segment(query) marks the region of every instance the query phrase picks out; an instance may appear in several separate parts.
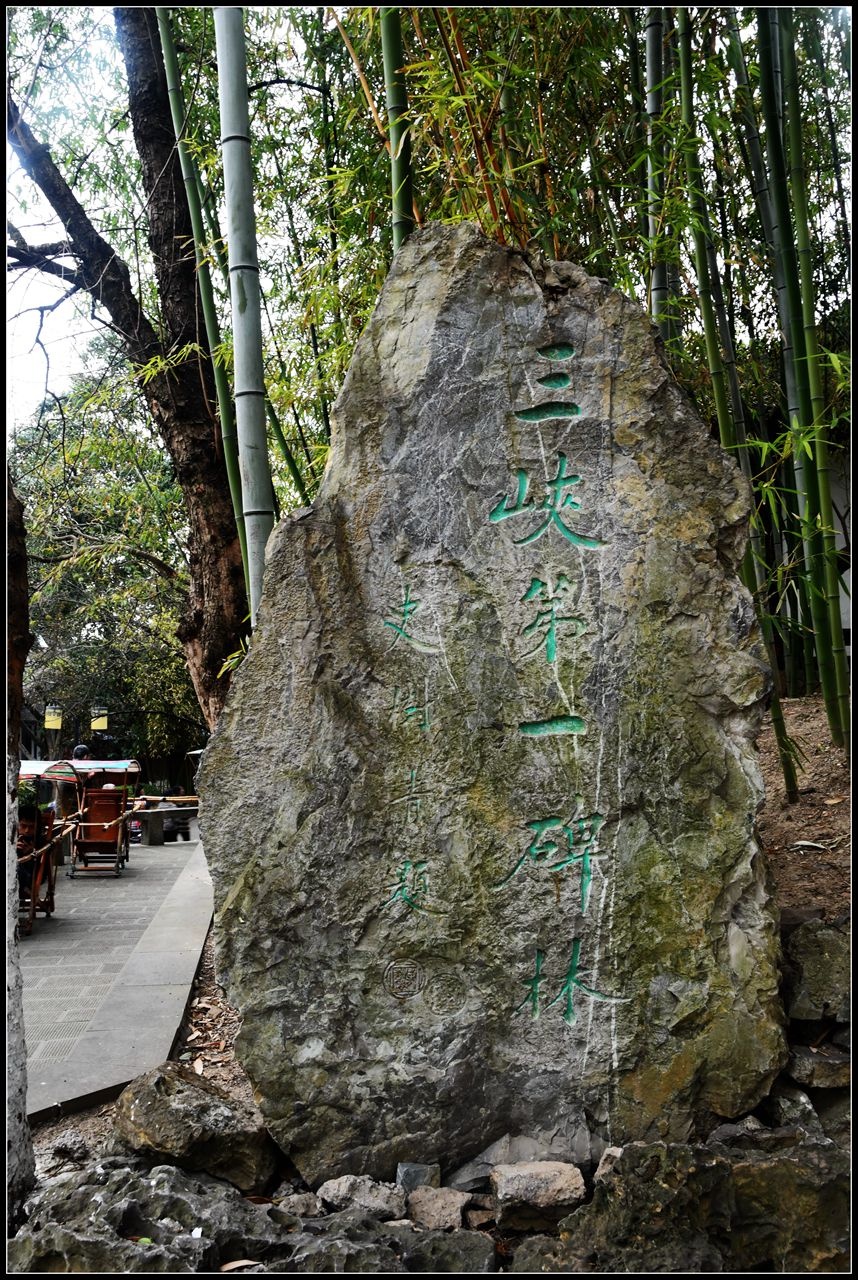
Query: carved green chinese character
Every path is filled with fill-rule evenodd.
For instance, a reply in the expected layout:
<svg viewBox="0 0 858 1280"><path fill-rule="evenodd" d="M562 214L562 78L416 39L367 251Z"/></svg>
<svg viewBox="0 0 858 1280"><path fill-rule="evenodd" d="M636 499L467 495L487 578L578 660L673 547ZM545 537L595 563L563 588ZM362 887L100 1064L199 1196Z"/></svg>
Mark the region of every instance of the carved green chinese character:
<svg viewBox="0 0 858 1280"><path fill-rule="evenodd" d="M428 894L428 864L427 860L413 861L405 858L396 870L397 883L389 888L392 896L382 905L385 907L399 901L412 910L419 912L426 911L425 901Z"/></svg>
<svg viewBox="0 0 858 1280"><path fill-rule="evenodd" d="M411 599L410 588L406 585L400 610L400 614L397 620L385 619L382 624L396 633L391 648L402 638L410 645L420 652L429 654L439 652L438 648L428 644L414 637L409 630L411 617L420 608L420 601Z"/></svg>
<svg viewBox="0 0 858 1280"><path fill-rule="evenodd" d="M502 889L529 861L539 868L553 872L560 871L576 863L581 863L581 881L580 898L582 915L587 913L592 879L592 858L599 856L595 851L598 833L605 821L604 815L593 813L586 816L581 815L565 823L560 818L552 817L528 822L527 827L533 834L530 844L509 873L493 888ZM576 802L580 803L581 797L576 797Z"/></svg>
<svg viewBox="0 0 858 1280"><path fill-rule="evenodd" d="M559 1001L563 1000L563 1020L569 1025L574 1025L577 1019L573 1003L575 987L590 999L610 1003L626 1002L628 998L608 996L585 984L578 975L581 940L576 938L573 942L570 963L558 994L545 1007L550 1007Z"/></svg>
<svg viewBox="0 0 858 1280"><path fill-rule="evenodd" d="M576 988L589 999L610 1003L623 1003L628 1001L628 997L612 997L600 992L583 982L579 974L581 939L573 939L570 962L557 994L544 1007L549 1008L561 1001L563 1002L563 1020L570 1026L576 1024L577 1016L573 1001ZM520 1011L525 1005L529 1005L532 1018L537 1020L540 1015L540 987L545 978L542 972L544 953L537 949L533 976L523 984L528 988L528 994L514 1012Z"/></svg>
<svg viewBox="0 0 858 1280"><path fill-rule="evenodd" d="M563 597L569 589L569 582L564 574L560 574L554 587L538 578L532 579L530 586L522 597L522 602L534 600L545 603L547 607L538 611L534 620L522 630L524 635L543 633L538 645L526 656L531 656L545 646L546 662L553 663L557 655L557 628L562 624L575 627L575 634L579 635L585 630L586 624L582 618L570 615L563 615L559 613Z"/></svg>
<svg viewBox="0 0 858 1280"><path fill-rule="evenodd" d="M546 495L538 506L533 499L527 499L530 478L525 470L517 469L517 494L514 502L510 504L508 497L502 497L489 514L490 521L496 523L505 519L526 514L544 515L542 523L523 538L514 540L517 545L526 545L533 542L543 535L553 524L567 540L578 546L595 549L604 545L600 540L578 534L561 519L561 513L568 509L580 509L581 504L567 491L581 482L581 475L566 471L567 457L559 452L557 473L553 480L546 482Z"/></svg>

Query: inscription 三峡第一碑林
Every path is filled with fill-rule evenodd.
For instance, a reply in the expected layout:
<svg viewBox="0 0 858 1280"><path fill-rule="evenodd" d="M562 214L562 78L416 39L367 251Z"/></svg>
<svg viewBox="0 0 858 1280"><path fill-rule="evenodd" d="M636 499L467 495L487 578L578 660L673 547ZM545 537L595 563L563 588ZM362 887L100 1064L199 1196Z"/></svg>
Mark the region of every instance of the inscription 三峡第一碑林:
<svg viewBox="0 0 858 1280"><path fill-rule="evenodd" d="M540 869L552 872L560 871L575 864L580 864L580 899L582 916L587 914L592 878L592 859L604 856L596 852L597 836L605 820L603 814L593 813L586 816L582 815L565 823L558 816L527 822L527 827L533 834L530 844L507 875L493 887L496 891L504 888L529 862ZM575 799L580 804L581 796Z"/></svg>
<svg viewBox="0 0 858 1280"><path fill-rule="evenodd" d="M390 712L390 725L395 728L400 725L413 726L421 732L426 733L431 729L429 683L427 679L424 683L422 694L416 693L414 685L410 685L405 691L398 686L394 687L390 706L386 709Z"/></svg>
<svg viewBox="0 0 858 1280"><path fill-rule="evenodd" d="M538 355L553 362L558 361L564 361L572 358L575 354L575 349L571 344L563 342L559 342L545 345L537 349Z"/></svg>
<svg viewBox="0 0 858 1280"><path fill-rule="evenodd" d="M440 651L438 647L418 638L411 633L410 629L411 617L421 608L421 601L411 598L410 589L406 584L403 593L403 599L399 609L399 613L394 619L388 618L384 619L382 625L391 629L395 633L390 648L394 647L400 638L404 640L417 651L426 654L434 654Z"/></svg>

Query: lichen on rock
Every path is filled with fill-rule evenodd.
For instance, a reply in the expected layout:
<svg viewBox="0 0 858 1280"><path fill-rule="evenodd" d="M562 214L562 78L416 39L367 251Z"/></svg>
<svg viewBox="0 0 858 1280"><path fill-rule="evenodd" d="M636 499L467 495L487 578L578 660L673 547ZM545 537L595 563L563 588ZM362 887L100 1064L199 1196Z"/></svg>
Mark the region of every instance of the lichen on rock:
<svg viewBox="0 0 858 1280"><path fill-rule="evenodd" d="M270 1131L310 1184L351 1172L386 1180L414 1153L453 1168L508 1131L529 1135L562 1160L591 1164L611 1142L687 1139L702 1118L744 1115L765 1092L785 1057L777 984L777 937L752 823L762 794L753 746L769 685L750 600L737 576L750 511L747 485L671 378L649 320L637 305L570 263L542 267L464 227L427 226L400 250L335 406L331 457L314 507L283 519L271 538L256 632L200 771L201 821L215 889L219 968L244 1022L237 1046Z"/></svg>

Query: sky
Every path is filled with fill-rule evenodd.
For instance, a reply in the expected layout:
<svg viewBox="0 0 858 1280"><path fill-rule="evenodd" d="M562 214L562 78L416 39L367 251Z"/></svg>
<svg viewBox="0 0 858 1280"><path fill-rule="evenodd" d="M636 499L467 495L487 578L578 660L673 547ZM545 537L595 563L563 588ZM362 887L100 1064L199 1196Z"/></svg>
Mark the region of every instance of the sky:
<svg viewBox="0 0 858 1280"><path fill-rule="evenodd" d="M7 385L6 400L7 434L29 419L44 400L47 390L59 395L67 390L72 376L83 365L85 343L96 333L96 326L77 314L73 302L66 303L56 311L44 315L41 330L38 308L49 306L61 296L61 290L34 272L15 272L7 287L7 348L6 357Z"/></svg>
<svg viewBox="0 0 858 1280"><path fill-rule="evenodd" d="M41 334L39 308L49 307L65 292L62 284L30 270L7 272L6 391L7 437L17 424L28 420L41 404L48 389L58 395L68 390L70 378L82 365L86 341L99 330L87 318L87 304L83 301L65 303L53 313L44 313ZM44 95L46 106L61 119L74 118L93 96L107 100L106 59L118 59L112 34L112 15L108 8L101 21L86 28L86 57L79 67L72 58L63 63L65 74L52 100L49 90ZM24 177L12 148L6 145L6 218L19 230L29 245L64 239L62 228L30 181ZM16 62L22 80L15 86L20 101L26 101L35 88L35 66L41 66L47 31L36 24L31 33L27 9L16 10L14 32L18 42L9 44L20 64L28 47L33 46L26 74Z"/></svg>

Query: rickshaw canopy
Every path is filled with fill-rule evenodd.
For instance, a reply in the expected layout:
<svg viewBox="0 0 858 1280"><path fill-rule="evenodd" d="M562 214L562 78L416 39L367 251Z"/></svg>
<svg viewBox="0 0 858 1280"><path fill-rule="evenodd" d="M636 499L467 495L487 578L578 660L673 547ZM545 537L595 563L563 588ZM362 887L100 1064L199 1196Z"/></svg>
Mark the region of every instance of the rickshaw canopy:
<svg viewBox="0 0 858 1280"><path fill-rule="evenodd" d="M61 760L57 761L39 760L24 760L20 762L19 777L23 779L44 777L56 781L63 781L75 783L85 779L87 774L95 772L123 774L138 774L142 771L139 762L133 759L107 760L86 759L84 760Z"/></svg>

